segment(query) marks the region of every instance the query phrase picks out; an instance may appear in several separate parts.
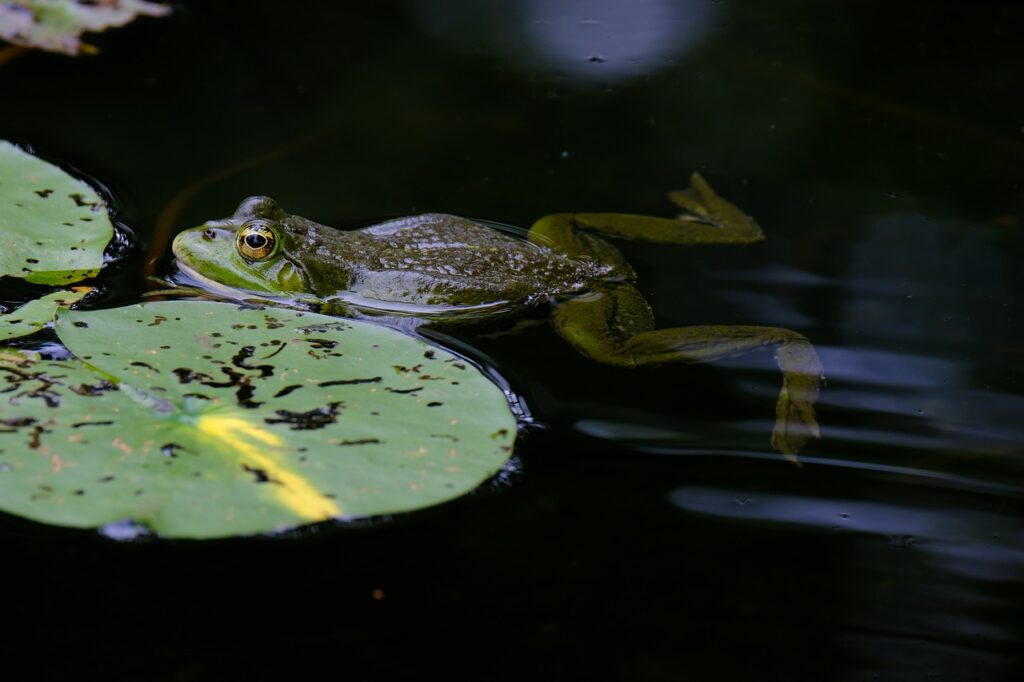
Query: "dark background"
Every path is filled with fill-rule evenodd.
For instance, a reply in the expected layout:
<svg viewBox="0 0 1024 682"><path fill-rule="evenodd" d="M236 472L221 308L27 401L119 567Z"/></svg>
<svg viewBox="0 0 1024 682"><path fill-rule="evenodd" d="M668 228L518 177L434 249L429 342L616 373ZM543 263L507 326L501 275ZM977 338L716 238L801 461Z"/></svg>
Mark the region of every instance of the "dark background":
<svg viewBox="0 0 1024 682"><path fill-rule="evenodd" d="M639 0L370 3L191 2L175 4L175 14L92 38L101 54L79 59L31 52L0 65L0 134L109 186L139 248L106 275L107 304L137 300L145 286L147 253L162 254L173 231L228 214L248 194L269 194L288 211L341 227L378 217L437 210L525 226L546 213L578 210L671 214L663 195L699 169L722 194L757 217L770 239L754 247L692 250L625 244L662 327L691 323L760 324L798 328L818 345L830 380L819 409L824 438L805 449L802 468L784 462L767 446L778 379L769 352L706 366L619 371L590 364L541 325L514 336L468 340L471 355L502 373L533 412L508 473L462 500L408 516L224 542L113 541L101 534L50 528L2 516L3 661L45 679L93 673L107 679L294 679L314 672L354 680L440 675L460 679L608 679L1019 680L1024 567L1020 280L1024 131L1020 3Z"/></svg>

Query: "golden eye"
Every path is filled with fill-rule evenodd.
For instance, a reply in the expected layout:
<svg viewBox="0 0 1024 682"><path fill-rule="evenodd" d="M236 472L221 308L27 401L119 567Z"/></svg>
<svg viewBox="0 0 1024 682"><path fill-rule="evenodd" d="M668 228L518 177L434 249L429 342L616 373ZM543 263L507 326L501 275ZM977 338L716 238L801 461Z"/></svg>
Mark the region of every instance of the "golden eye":
<svg viewBox="0 0 1024 682"><path fill-rule="evenodd" d="M276 254L278 245L277 235L267 222L262 220L251 220L243 224L237 235L236 244L238 251L243 258L250 261L258 261L265 260Z"/></svg>

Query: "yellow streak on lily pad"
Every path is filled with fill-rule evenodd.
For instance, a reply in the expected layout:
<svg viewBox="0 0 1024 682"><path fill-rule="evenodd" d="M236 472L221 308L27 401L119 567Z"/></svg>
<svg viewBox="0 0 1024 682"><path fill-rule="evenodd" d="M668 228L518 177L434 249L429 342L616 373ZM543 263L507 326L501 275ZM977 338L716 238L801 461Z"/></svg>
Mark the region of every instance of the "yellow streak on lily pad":
<svg viewBox="0 0 1024 682"><path fill-rule="evenodd" d="M261 451L268 448L281 450L283 442L279 436L240 417L229 415L204 415L197 420L196 425L199 431L238 453L250 464L262 470L279 485L274 486L274 491L280 502L307 521L320 521L340 516L342 511L333 501L327 498L303 477L276 462L273 457Z"/></svg>

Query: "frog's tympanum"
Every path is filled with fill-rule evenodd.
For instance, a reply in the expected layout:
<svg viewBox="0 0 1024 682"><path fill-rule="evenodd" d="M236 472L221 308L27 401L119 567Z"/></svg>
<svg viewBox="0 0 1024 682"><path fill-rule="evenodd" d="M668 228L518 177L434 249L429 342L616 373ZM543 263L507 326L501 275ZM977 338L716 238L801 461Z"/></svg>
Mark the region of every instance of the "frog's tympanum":
<svg viewBox="0 0 1024 682"><path fill-rule="evenodd" d="M263 297L314 302L325 312L403 316L436 326L458 325L512 314L536 305L551 303L550 319L558 334L585 356L602 363L622 367L704 362L772 347L784 381L776 406L777 420L770 443L780 452L793 456L809 437L820 436L813 408L823 371L815 350L805 337L788 329L756 326L689 326L656 330L651 309L634 285L635 273L618 250L599 235L666 244L746 244L763 240L758 223L716 194L699 174L692 175L690 189L670 193L668 197L685 211L678 218L596 213L570 213L545 216L532 226L525 241L468 219L444 214L426 214L393 220L352 231L339 231L287 213L265 196L246 199L231 218L211 222L178 234L172 247L182 271L210 288L247 291Z"/></svg>

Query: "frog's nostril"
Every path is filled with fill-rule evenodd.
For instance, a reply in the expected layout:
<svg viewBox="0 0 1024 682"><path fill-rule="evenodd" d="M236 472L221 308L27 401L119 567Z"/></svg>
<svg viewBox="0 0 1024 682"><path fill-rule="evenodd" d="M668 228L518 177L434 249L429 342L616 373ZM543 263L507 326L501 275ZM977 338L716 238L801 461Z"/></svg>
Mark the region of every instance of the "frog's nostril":
<svg viewBox="0 0 1024 682"><path fill-rule="evenodd" d="M205 240L213 240L217 237L213 229L207 229L203 231L202 235Z"/></svg>

